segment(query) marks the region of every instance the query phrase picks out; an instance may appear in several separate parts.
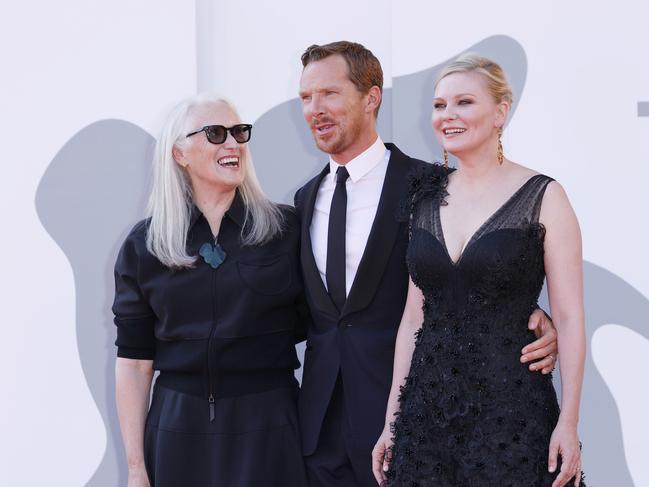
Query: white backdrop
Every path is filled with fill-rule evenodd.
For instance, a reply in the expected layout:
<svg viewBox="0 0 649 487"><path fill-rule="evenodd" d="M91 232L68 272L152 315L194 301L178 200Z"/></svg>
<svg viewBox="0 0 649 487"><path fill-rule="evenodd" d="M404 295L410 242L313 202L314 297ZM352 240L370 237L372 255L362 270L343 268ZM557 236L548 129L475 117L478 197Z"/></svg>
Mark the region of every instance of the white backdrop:
<svg viewBox="0 0 649 487"><path fill-rule="evenodd" d="M0 485L115 485L124 481L120 446L116 443L111 388L93 383L84 354L80 330L94 330L94 322L79 323L79 284L73 262L44 227L36 196L45 173L62 149L87 127L108 118L131 123L155 137L163 114L178 100L199 90L213 89L233 99L245 120L261 124L278 106L295 99L301 68L299 56L307 45L342 39L361 41L381 59L387 87L398 97L397 82L433 67L496 35L522 49L526 62L519 102L503 140L508 157L559 179L570 196L582 225L585 260L611 280L597 280L599 305L612 312L589 336L592 356L587 376L603 380L606 389L584 396L583 411L602 408L599 398L609 394L616 408L609 424L618 425L624 451L610 453L623 459L631 479L609 484L593 473L592 485L649 486L645 439L649 434L646 412L649 395L644 371L649 367L649 316L640 312L649 295L646 212L649 207L646 179L649 175L649 117L639 115L639 103L649 102L648 30L649 3L624 0L615 2L549 1L534 7L525 2L468 0L462 4L421 0L333 1L310 5L302 1L252 2L143 0L138 2L70 0L52 3L44 0L2 7L0 18L0 58L4 66L0 84L0 131L3 150L0 208L4 231L0 244L4 258L0 287L4 345L0 360L2 399L0 413ZM299 159L286 152L282 136L295 128L289 124L276 128L264 154L254 153L258 166L277 156L279 169L296 170L294 186L316 167L312 161L301 174ZM601 454L593 466L587 462L598 432L604 444L610 429L605 423L582 423L587 474L606 468ZM274 197L286 200L291 191L272 179L278 169L258 167L263 183ZM103 222L89 217L85 224L71 227L82 238ZM123 214L124 230L139 216ZM400 119L387 119L385 127L396 131ZM97 284L105 287L111 275L97 275ZM97 324L105 319L106 310L97 310ZM422 149L402 145L407 153ZM417 155L431 159L435 153ZM113 353L108 344L102 353ZM621 468L617 459L610 468Z"/></svg>

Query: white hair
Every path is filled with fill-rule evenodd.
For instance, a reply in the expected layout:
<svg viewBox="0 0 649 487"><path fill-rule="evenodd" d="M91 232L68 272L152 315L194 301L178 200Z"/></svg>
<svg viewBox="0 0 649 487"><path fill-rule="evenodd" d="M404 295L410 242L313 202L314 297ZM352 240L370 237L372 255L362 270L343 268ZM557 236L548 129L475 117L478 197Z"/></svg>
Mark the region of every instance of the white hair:
<svg viewBox="0 0 649 487"><path fill-rule="evenodd" d="M228 101L212 94L198 94L179 103L170 113L163 127L155 148L153 163L153 184L147 211L150 218L146 238L146 248L165 265L172 268L186 268L193 267L197 257L187 254L186 243L193 203L191 181L185 170L175 160L172 153L174 146L182 147L185 143L186 136L193 112L198 108L215 103L223 103L231 109L240 121L240 118L234 106ZM242 244L247 245L257 245L266 243L283 230L284 218L279 206L269 200L263 192L257 179L249 149L244 145L241 152L241 166L244 171L244 179L238 189L245 207L245 219L241 234Z"/></svg>

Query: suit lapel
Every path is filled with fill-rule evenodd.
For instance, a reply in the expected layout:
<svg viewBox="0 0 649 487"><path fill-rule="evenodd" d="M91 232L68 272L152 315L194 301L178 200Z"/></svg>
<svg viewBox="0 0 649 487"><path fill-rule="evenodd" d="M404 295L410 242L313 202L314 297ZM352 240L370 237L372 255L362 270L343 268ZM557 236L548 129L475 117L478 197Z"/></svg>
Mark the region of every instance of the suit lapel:
<svg viewBox="0 0 649 487"><path fill-rule="evenodd" d="M310 294L315 306L322 311L330 314L335 317L339 317L339 312L326 290L315 261L310 234L310 228L319 187L323 179L329 172L329 165L327 165L316 178L313 179L311 185L305 187L304 206L301 230L301 262L304 278Z"/></svg>
<svg viewBox="0 0 649 487"><path fill-rule="evenodd" d="M408 169L407 161L408 157L392 144L386 144L391 154L376 214L363 255L347 300L341 314L341 317L356 311L362 310L370 304L383 275L387 263L399 232L400 225L396 218L398 208L406 194L406 181Z"/></svg>

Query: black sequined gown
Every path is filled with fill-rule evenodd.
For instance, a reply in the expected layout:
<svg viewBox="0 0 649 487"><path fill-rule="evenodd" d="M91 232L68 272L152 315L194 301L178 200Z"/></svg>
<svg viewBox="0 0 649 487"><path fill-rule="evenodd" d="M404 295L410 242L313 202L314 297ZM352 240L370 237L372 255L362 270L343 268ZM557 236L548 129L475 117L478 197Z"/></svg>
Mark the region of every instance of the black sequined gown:
<svg viewBox="0 0 649 487"><path fill-rule="evenodd" d="M527 328L528 318L534 309L544 281L543 241L545 231L538 221L542 197L551 178L541 175L532 177L476 231L457 262L453 263L446 249L439 213L440 205L445 205L447 174L440 166L431 166L412 176L410 202L411 238L407 254L407 263L412 280L424 293L424 324L417 334L410 372L400 396L400 412L393 427L394 445L388 485L403 487L549 487L555 476L547 472L548 442L560 414L551 376L529 371L520 361L520 350L536 338Z"/></svg>

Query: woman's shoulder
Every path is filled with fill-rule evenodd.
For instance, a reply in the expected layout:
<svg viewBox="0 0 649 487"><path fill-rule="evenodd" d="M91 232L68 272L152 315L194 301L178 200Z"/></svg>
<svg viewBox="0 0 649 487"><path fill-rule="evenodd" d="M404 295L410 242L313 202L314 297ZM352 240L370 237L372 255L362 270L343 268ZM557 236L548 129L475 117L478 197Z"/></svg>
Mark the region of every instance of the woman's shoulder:
<svg viewBox="0 0 649 487"><path fill-rule="evenodd" d="M279 209L281 218L281 230L277 236L284 241L298 238L300 231L300 219L297 210L293 206L286 204L277 204L277 208Z"/></svg>
<svg viewBox="0 0 649 487"><path fill-rule="evenodd" d="M555 180L553 178L527 166L524 166L518 163L512 162L512 178L518 186L522 186L527 183L534 183L546 185Z"/></svg>
<svg viewBox="0 0 649 487"><path fill-rule="evenodd" d="M126 236L125 240L140 241L145 241L148 228L152 219L150 218L143 219L135 223L130 230Z"/></svg>
<svg viewBox="0 0 649 487"><path fill-rule="evenodd" d="M454 170L437 163L426 163L422 162L413 168L408 175L408 194L413 203L425 198L432 198L438 196L442 197L446 196L446 188L448 184L448 177Z"/></svg>
<svg viewBox="0 0 649 487"><path fill-rule="evenodd" d="M510 181L510 188L518 188L517 194L520 201L531 201L536 216L534 220L543 219L549 213L554 213L556 208L562 206L567 200L566 194L561 184L552 177L531 168L514 163Z"/></svg>
<svg viewBox="0 0 649 487"><path fill-rule="evenodd" d="M549 214L559 213L560 214L566 211L570 206L568 195L563 185L554 179L544 175L539 175L547 178L543 193L541 209L541 216L543 217Z"/></svg>
<svg viewBox="0 0 649 487"><path fill-rule="evenodd" d="M134 224L127 234L122 243L120 253L141 254L146 248L146 235L151 221L150 217L145 219L141 220Z"/></svg>
<svg viewBox="0 0 649 487"><path fill-rule="evenodd" d="M150 221L150 217L136 223L127 234L122 243L118 253L115 265L116 272L125 272L129 269L137 268L143 257L147 255L146 246L146 234Z"/></svg>
<svg viewBox="0 0 649 487"><path fill-rule="evenodd" d="M276 204L279 210L284 221L284 228L289 229L299 228L299 224L300 224L298 212L294 206L281 203L283 204Z"/></svg>
<svg viewBox="0 0 649 487"><path fill-rule="evenodd" d="M407 174L407 187L405 196L402 200L397 211L397 220L401 221L405 221L409 220L416 206L423 201L430 201L439 199L440 203L444 203L444 199L448 194L446 190L448 182L448 176L453 170L446 167L438 163L430 163L422 161L418 161Z"/></svg>

